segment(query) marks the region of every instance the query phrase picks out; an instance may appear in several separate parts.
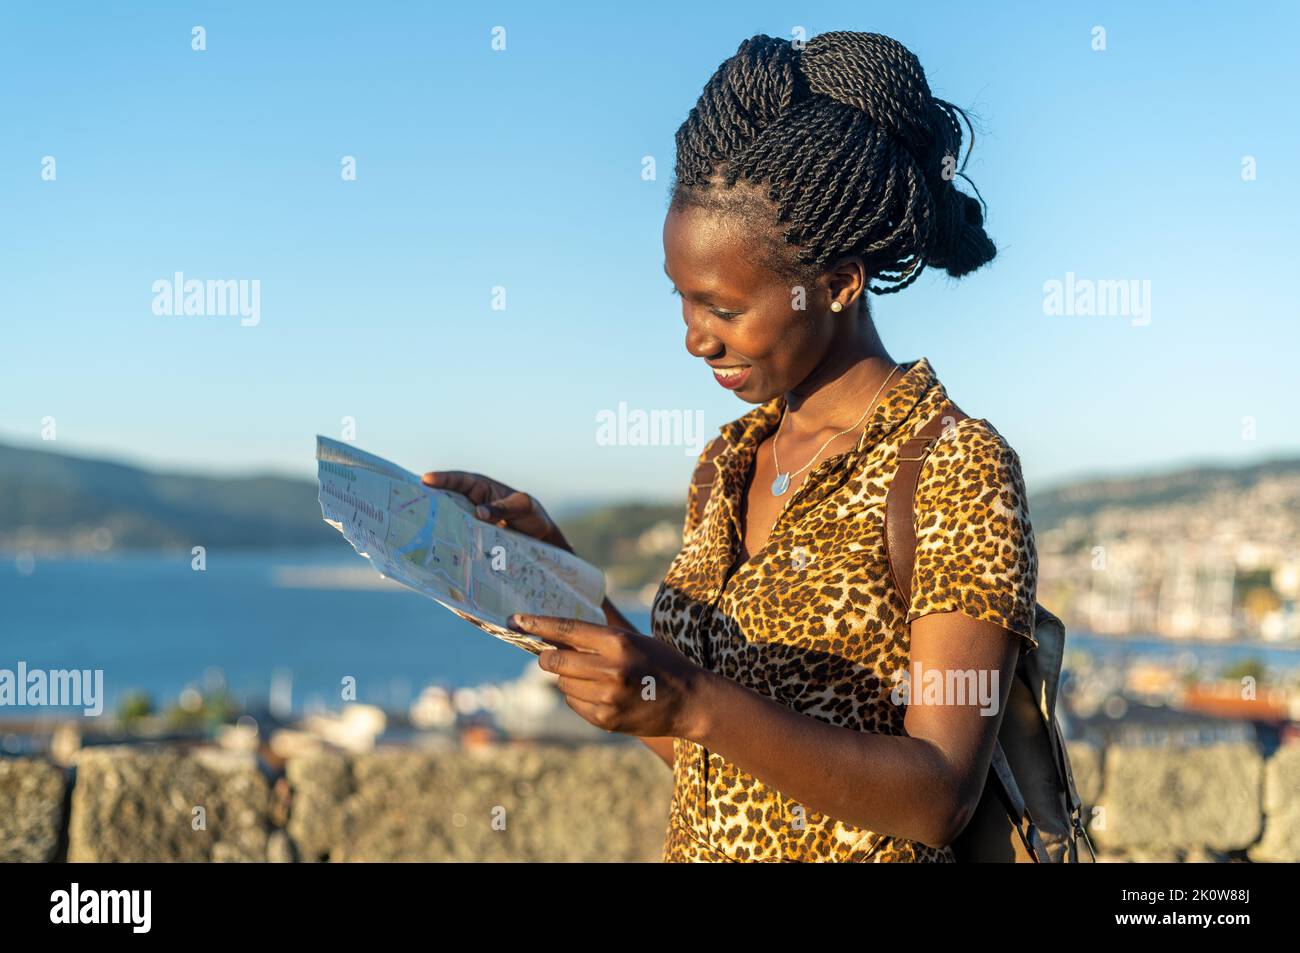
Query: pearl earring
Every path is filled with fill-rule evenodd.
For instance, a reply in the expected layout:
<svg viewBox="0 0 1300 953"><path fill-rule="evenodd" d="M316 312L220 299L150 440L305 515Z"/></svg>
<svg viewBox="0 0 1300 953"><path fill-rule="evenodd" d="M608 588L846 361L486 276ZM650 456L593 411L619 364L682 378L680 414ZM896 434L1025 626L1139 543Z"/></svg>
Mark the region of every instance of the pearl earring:
<svg viewBox="0 0 1300 953"><path fill-rule="evenodd" d="M843 310L843 305L838 301L833 301L830 306L832 311L837 313Z"/></svg>

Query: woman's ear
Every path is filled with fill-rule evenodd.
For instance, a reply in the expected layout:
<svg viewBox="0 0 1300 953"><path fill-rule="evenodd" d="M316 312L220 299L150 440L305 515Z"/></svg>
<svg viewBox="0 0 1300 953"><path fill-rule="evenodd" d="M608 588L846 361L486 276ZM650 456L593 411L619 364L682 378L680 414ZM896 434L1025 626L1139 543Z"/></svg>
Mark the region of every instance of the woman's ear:
<svg viewBox="0 0 1300 953"><path fill-rule="evenodd" d="M850 311L853 305L865 292L868 279L866 268L861 258L857 256L851 256L837 262L825 272L824 277L830 300L831 310ZM842 305L842 309L834 309L833 302Z"/></svg>

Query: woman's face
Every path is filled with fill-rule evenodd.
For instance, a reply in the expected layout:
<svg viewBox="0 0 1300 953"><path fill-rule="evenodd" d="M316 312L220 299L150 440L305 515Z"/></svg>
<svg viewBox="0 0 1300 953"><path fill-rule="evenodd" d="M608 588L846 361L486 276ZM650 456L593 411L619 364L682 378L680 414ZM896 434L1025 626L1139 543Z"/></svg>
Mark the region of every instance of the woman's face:
<svg viewBox="0 0 1300 953"><path fill-rule="evenodd" d="M681 297L687 351L707 363L719 384L734 391L742 400L757 404L798 388L827 358L843 315L829 311L830 291L819 283L801 290L757 261L760 236L751 235L737 217L693 207L669 210L664 226L665 271Z"/></svg>

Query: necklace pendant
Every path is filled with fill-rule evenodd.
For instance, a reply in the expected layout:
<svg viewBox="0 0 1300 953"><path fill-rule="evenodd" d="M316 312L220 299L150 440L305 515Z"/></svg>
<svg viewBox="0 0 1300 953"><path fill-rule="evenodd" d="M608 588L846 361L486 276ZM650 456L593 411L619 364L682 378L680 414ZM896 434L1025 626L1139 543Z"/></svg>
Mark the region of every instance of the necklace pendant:
<svg viewBox="0 0 1300 953"><path fill-rule="evenodd" d="M771 491L774 496L781 496L787 491L790 481L790 475L787 471L786 473L778 473L771 485Z"/></svg>

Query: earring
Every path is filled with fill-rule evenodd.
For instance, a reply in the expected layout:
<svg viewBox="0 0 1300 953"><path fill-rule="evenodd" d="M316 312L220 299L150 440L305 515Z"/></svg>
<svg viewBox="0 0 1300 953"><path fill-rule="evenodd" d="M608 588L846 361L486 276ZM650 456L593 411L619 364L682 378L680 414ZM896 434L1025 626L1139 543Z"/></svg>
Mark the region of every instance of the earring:
<svg viewBox="0 0 1300 953"><path fill-rule="evenodd" d="M837 313L843 311L843 305L838 301L833 301L830 306L832 311Z"/></svg>

